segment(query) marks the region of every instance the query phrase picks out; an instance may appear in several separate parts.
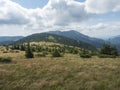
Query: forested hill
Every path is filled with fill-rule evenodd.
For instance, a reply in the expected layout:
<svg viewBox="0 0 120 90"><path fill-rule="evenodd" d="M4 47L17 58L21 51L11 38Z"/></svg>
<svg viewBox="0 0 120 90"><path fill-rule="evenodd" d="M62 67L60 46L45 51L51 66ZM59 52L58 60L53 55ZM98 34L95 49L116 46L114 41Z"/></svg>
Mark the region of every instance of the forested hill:
<svg viewBox="0 0 120 90"><path fill-rule="evenodd" d="M83 42L88 43L92 45L97 48L100 48L105 42L105 41L101 39L95 38L90 37L79 32L74 30L71 30L67 31L51 31L46 33L50 33L53 34L67 37L72 39L79 40Z"/></svg>
<svg viewBox="0 0 120 90"><path fill-rule="evenodd" d="M82 41L76 40L66 37L58 35L46 33L40 33L36 34L33 34L29 36L23 38L13 43L15 44L19 44L27 42L38 42L42 41L47 42L51 42L63 44L73 46L77 46L77 47L89 49L93 50L97 49L95 47L89 44Z"/></svg>

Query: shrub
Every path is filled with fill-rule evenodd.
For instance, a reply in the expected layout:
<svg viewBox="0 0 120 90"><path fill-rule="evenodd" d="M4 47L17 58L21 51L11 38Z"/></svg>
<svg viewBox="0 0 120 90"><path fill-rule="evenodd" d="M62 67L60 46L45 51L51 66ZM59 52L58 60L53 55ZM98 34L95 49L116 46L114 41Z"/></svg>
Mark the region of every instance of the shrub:
<svg viewBox="0 0 120 90"><path fill-rule="evenodd" d="M81 54L80 57L85 58L91 58L91 55L87 54Z"/></svg>
<svg viewBox="0 0 120 90"><path fill-rule="evenodd" d="M100 50L100 54L104 55L108 56L106 55L111 56L118 56L118 51L116 47L114 46L112 46L108 44L104 44L102 48Z"/></svg>
<svg viewBox="0 0 120 90"><path fill-rule="evenodd" d="M39 57L46 57L46 54L42 52L43 53L37 53L36 56Z"/></svg>
<svg viewBox="0 0 120 90"><path fill-rule="evenodd" d="M41 52L45 55L48 55L48 52L46 51Z"/></svg>
<svg viewBox="0 0 120 90"><path fill-rule="evenodd" d="M0 62L4 63L8 63L12 62L12 59L8 57L6 58L0 57Z"/></svg>
<svg viewBox="0 0 120 90"><path fill-rule="evenodd" d="M74 49L73 52L73 54L78 54L80 52L76 49Z"/></svg>
<svg viewBox="0 0 120 90"><path fill-rule="evenodd" d="M55 49L52 54L53 57L62 57L62 56L58 50L56 49Z"/></svg>
<svg viewBox="0 0 120 90"><path fill-rule="evenodd" d="M114 55L109 55L103 54L99 54L98 57L101 58L116 58L116 56Z"/></svg>
<svg viewBox="0 0 120 90"><path fill-rule="evenodd" d="M92 56L90 52L90 51L83 49L82 48L80 55L80 57L85 58L91 58Z"/></svg>
<svg viewBox="0 0 120 90"><path fill-rule="evenodd" d="M19 51L17 50L10 50L11 53L19 53Z"/></svg>
<svg viewBox="0 0 120 90"><path fill-rule="evenodd" d="M3 53L8 53L8 51L3 51Z"/></svg>
<svg viewBox="0 0 120 90"><path fill-rule="evenodd" d="M25 54L26 58L34 58L34 55L32 51L29 43L28 44L26 48L26 53Z"/></svg>

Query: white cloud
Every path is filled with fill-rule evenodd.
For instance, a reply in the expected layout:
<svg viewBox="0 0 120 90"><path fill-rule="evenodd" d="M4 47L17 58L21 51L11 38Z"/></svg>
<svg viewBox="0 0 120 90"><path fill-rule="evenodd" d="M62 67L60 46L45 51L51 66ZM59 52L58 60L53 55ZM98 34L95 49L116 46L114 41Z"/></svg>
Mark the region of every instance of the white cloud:
<svg viewBox="0 0 120 90"><path fill-rule="evenodd" d="M76 24L74 23L79 23L86 20L90 18L94 15L96 15L92 13L103 13L111 11L119 11L120 9L120 0L86 0L86 2L78 2L74 0L49 0L48 4L42 9L39 8L35 9L30 9L24 8L18 4L9 0L0 0L0 24L20 24L18 25L25 24L29 24L29 26L52 26L56 25L63 26L70 25L71 23Z"/></svg>
<svg viewBox="0 0 120 90"><path fill-rule="evenodd" d="M7 25L7 27L11 25L20 25L20 28L22 24L25 30L26 28L27 30L31 29L36 30L51 29L55 27L64 26L70 25L71 23L75 24L85 20L91 17L92 16L91 14L87 14L85 10L84 11L85 6L84 3L77 2L73 0L49 0L48 4L42 9L39 8L35 9L28 9L23 7L16 3L11 1L12 0L0 0L0 25Z"/></svg>
<svg viewBox="0 0 120 90"><path fill-rule="evenodd" d="M89 14L85 11L84 7L85 9L85 4L83 3L77 2L73 0L49 0L48 4L43 8L43 13L44 11L45 18L48 22L48 24L59 25L63 25L61 26L66 25L67 25L71 23L77 23L87 19L91 17L91 14Z"/></svg>
<svg viewBox="0 0 120 90"><path fill-rule="evenodd" d="M92 36L102 36L102 35L104 31L107 32L107 31L116 32L115 30L119 31L117 30L120 28L118 24L117 23L111 24L102 23L102 24L93 25L89 27L89 24L82 25L84 24L82 23L86 23L88 19L89 19L95 15L105 13L112 12L116 12L120 11L120 0L87 0L84 2L78 2L74 0L49 0L48 4L42 8L30 9L25 8L16 3L11 0L0 0L0 31L1 35L11 35L9 34L15 35L22 34L27 35L32 33L41 32L48 30L64 30L73 29L82 31L84 34L88 34ZM114 33L115 36L116 33Z"/></svg>
<svg viewBox="0 0 120 90"><path fill-rule="evenodd" d="M29 22L29 18L27 14L27 10L19 5L8 0L1 0L0 3L0 24L19 24L19 25L28 23Z"/></svg>
<svg viewBox="0 0 120 90"><path fill-rule="evenodd" d="M114 12L120 11L120 0L86 0L85 5L87 6L85 8L88 13L94 13L98 14L101 13Z"/></svg>
<svg viewBox="0 0 120 90"><path fill-rule="evenodd" d="M103 38L103 39L118 35L120 35L120 22L110 22L108 23L98 23L90 26L88 25L83 27L82 29L83 29L82 33L90 36L93 37Z"/></svg>

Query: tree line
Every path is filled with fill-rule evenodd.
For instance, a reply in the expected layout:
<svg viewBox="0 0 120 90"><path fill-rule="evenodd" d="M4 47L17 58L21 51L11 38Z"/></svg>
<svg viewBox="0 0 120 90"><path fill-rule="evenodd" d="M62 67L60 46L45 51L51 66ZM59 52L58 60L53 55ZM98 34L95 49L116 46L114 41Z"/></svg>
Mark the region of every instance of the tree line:
<svg viewBox="0 0 120 90"><path fill-rule="evenodd" d="M24 51L26 52L25 56L27 57L25 58L34 58L34 52L37 52L38 53L37 56L44 57L49 53L54 57L60 57L64 56L65 53L75 54L79 54L81 56L79 57L86 58L91 58L92 56L96 56L96 55L101 58L107 58L111 57L109 58L114 58L120 55L119 54L119 53L116 47L112 45L108 44L104 44L101 48L96 51L92 51L85 48L78 48L73 46L63 45L55 45L57 44L49 45L39 45L27 43L28 44L14 45L10 48L13 50L19 50Z"/></svg>

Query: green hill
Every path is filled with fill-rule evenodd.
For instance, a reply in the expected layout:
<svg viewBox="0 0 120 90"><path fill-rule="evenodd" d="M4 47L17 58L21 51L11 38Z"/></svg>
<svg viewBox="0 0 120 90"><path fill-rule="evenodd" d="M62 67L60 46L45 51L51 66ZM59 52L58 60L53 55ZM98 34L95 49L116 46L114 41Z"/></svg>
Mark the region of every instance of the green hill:
<svg viewBox="0 0 120 90"><path fill-rule="evenodd" d="M62 36L52 34L46 33L40 33L38 34L34 34L23 38L15 42L14 44L19 44L27 42L41 42L42 41L47 42L51 42L63 44L71 46L77 46L75 47L85 48L93 50L97 49L95 47L87 43L77 40L72 39Z"/></svg>
<svg viewBox="0 0 120 90"><path fill-rule="evenodd" d="M96 38L93 38L83 34L74 30L71 30L67 31L51 31L46 33L50 33L53 34L67 37L73 39L77 40L90 44L95 47L98 48L99 48L106 42L104 40Z"/></svg>

